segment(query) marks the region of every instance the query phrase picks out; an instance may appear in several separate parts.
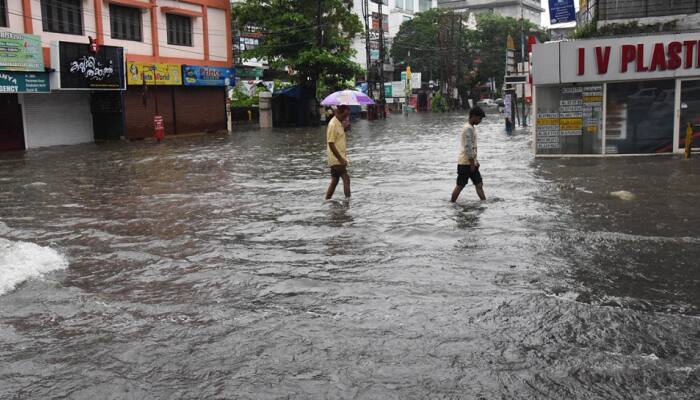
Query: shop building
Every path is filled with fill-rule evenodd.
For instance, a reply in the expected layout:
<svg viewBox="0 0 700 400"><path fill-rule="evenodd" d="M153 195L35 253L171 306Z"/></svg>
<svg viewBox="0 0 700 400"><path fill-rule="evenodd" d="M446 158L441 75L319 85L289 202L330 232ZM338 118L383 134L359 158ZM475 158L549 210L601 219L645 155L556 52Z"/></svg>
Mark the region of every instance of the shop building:
<svg viewBox="0 0 700 400"><path fill-rule="evenodd" d="M0 47L0 83L0 90L14 92L0 95L1 117L6 120L11 113L14 122L0 129L0 149L21 149L123 138L136 139L153 136L157 102L165 124L165 135L226 130L225 86L232 73L232 51L230 31L230 3L223 0L1 0L2 10L8 10L0 21L0 35L12 36L17 44L16 48ZM189 84L182 78L184 73L195 69L201 78ZM128 74L137 68L142 75L139 81ZM24 64L14 61L18 54Z"/></svg>
<svg viewBox="0 0 700 400"><path fill-rule="evenodd" d="M700 33L681 33L656 35L592 39L538 44L533 47L532 64L532 76L534 87L534 113L533 146L536 156L584 156L639 155L683 153L688 126L693 130L693 148L700 149Z"/></svg>

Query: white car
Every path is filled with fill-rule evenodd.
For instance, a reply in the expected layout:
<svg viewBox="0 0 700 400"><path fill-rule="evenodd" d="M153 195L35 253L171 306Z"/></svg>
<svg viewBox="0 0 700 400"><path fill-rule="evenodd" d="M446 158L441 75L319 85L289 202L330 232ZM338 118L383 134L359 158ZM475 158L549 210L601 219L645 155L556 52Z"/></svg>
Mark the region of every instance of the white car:
<svg viewBox="0 0 700 400"><path fill-rule="evenodd" d="M482 108L496 108L498 105L494 100L490 99L482 99L477 102L477 106L481 107Z"/></svg>

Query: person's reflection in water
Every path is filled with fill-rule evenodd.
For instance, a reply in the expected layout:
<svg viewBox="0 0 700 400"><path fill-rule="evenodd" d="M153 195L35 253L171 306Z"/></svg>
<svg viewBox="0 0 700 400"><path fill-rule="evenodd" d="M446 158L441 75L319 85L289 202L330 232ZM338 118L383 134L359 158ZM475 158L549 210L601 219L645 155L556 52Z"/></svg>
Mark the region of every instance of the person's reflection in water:
<svg viewBox="0 0 700 400"><path fill-rule="evenodd" d="M468 204L460 205L454 204L455 212L454 219L456 223L456 227L461 230L476 228L479 224L480 217L486 208L485 206L478 204Z"/></svg>
<svg viewBox="0 0 700 400"><path fill-rule="evenodd" d="M350 212L350 199L346 199L342 201L331 201L328 203L329 209L329 222L330 226L337 227L341 227L347 224L351 224L354 220Z"/></svg>

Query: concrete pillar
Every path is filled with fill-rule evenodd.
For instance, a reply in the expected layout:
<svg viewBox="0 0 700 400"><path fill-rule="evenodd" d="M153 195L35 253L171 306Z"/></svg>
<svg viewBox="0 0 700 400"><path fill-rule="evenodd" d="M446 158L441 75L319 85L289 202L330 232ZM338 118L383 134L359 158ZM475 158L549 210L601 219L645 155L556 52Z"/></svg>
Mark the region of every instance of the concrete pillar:
<svg viewBox="0 0 700 400"><path fill-rule="evenodd" d="M260 128L272 128L273 124L271 104L272 93L268 92L261 92L259 95L259 124Z"/></svg>

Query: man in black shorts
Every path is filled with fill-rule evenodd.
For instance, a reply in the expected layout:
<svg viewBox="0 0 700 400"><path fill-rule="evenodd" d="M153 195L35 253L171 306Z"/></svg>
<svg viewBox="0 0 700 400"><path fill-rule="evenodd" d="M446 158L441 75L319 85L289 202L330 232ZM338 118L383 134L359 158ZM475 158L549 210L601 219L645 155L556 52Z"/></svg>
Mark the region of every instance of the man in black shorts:
<svg viewBox="0 0 700 400"><path fill-rule="evenodd" d="M458 171L457 182L451 197L451 202L455 203L463 189L467 184L470 179L475 187L478 195L481 200L486 199L483 189L482 178L479 169L479 163L477 159L477 143L476 126L480 124L485 115L482 109L478 107L475 107L470 110L469 116L469 120L464 126L459 136L460 147L457 172Z"/></svg>

